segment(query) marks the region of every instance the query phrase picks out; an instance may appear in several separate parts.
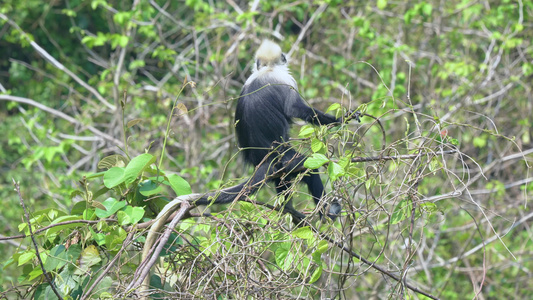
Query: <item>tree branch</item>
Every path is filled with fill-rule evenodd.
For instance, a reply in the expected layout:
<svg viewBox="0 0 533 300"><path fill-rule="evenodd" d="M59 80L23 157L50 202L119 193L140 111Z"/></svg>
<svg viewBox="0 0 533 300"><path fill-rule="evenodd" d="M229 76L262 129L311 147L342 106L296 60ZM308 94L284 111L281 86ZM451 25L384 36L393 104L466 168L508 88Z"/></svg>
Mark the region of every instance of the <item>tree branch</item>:
<svg viewBox="0 0 533 300"><path fill-rule="evenodd" d="M109 141L117 145L122 147L124 145L123 142L107 134L92 126L84 124L72 117L62 112L49 107L34 100L26 98L4 94L0 94L0 100L7 100L30 105L59 117L73 124L81 127L86 128L97 136L101 138Z"/></svg>
<svg viewBox="0 0 533 300"><path fill-rule="evenodd" d="M14 22L5 15L0 12L0 18L3 19L23 34L23 35L30 44L37 52L40 55L58 69L64 72L72 78L82 86L90 92L103 104L110 109L114 111L116 107L105 100L102 95L99 94L98 91L86 83L74 73L68 69L58 61L45 50L36 43L30 39L26 33Z"/></svg>

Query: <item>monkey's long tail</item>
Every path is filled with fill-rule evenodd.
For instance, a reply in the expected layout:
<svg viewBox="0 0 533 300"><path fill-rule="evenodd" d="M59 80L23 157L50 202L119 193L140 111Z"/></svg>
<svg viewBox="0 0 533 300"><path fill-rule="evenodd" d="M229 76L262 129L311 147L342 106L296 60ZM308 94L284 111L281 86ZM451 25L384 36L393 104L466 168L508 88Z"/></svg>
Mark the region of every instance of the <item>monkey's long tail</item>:
<svg viewBox="0 0 533 300"><path fill-rule="evenodd" d="M217 192L209 193L205 194L192 202L196 205L225 204L230 203L242 197L246 197L252 195L265 183L267 178L274 172L273 168L269 163L264 163L259 166L251 177L246 181L238 185L221 190Z"/></svg>

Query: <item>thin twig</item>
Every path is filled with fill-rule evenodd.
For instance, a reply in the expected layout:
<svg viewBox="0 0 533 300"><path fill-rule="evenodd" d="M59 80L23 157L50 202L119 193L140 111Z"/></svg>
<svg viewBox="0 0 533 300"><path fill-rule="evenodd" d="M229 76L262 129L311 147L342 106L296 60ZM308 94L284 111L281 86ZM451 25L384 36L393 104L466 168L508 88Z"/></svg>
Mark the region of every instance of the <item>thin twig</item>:
<svg viewBox="0 0 533 300"><path fill-rule="evenodd" d="M131 242L135 234L135 230L131 230L125 240L123 241L121 249L117 252L113 259L108 263L106 268L101 273L98 277L88 289L84 291L83 295L81 296L80 300L84 300L91 296L92 295L90 295L92 291L101 281L108 273L115 263L120 257L121 253L125 251Z"/></svg>
<svg viewBox="0 0 533 300"><path fill-rule="evenodd" d="M301 30L299 35L288 53L289 58L298 46L299 48L299 44L304 37L310 27L313 23L316 17L326 10L326 9L328 5L325 3L323 3L316 9L306 24Z"/></svg>
<svg viewBox="0 0 533 300"><path fill-rule="evenodd" d="M33 243L36 252L36 256L39 262L43 274L56 296L61 300L63 299L59 292L57 290L54 284L52 279L47 271L45 270L44 265L40 256L39 249L33 233L32 226L28 212L26 208L20 191L20 187L13 177L12 180L20 200L20 203L24 211L24 215L27 223L31 239Z"/></svg>
<svg viewBox="0 0 533 300"><path fill-rule="evenodd" d="M34 235L38 234L51 228L65 225L78 223L85 224L96 224L102 221L109 222L117 222L117 220L115 219L108 218L106 219L101 219L92 221L90 220L73 220L61 222L49 225L45 227L37 229L33 234ZM4 237L0 237L0 241L6 240L10 240L24 238L28 237L28 235L22 234L20 235Z"/></svg>
<svg viewBox="0 0 533 300"><path fill-rule="evenodd" d="M436 152L426 152L418 154L397 155L395 156L383 156L361 157L357 157L352 159L352 162L366 162L375 161L390 160L411 159L415 159L420 156L437 155L453 154L458 152L459 151L454 149L452 150L448 150Z"/></svg>

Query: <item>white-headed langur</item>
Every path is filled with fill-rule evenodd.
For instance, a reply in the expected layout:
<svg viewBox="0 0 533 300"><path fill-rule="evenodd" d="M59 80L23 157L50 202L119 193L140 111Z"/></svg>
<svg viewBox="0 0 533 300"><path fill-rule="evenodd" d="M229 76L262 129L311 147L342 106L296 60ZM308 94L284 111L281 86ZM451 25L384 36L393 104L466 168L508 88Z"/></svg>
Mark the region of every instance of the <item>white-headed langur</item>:
<svg viewBox="0 0 533 300"><path fill-rule="evenodd" d="M289 139L289 131L293 118L298 118L313 124L320 125L335 123L341 123L342 119L324 113L307 105L301 97L295 80L289 71L287 57L281 50L280 45L265 39L257 51L253 72L244 85L237 106L235 114L235 127L239 146L242 150L245 162L256 167L255 173L248 181L234 187L225 189L214 195L209 193L194 202L198 205L219 204L233 202L237 196L250 195L256 192L261 182L277 171L286 174L282 177L274 175L273 181L279 195L291 187L290 180L297 176L289 174L293 170L300 167L307 157L298 153L287 143ZM311 170L301 179L306 183L315 203L318 207L325 206L320 202L325 192L318 170ZM341 212L341 205L335 201L328 206L327 214L332 220ZM293 215L298 223L306 216L294 209L289 200L284 209ZM357 111L354 119L359 120ZM319 210L321 217L324 207Z"/></svg>
<svg viewBox="0 0 533 300"><path fill-rule="evenodd" d="M143 261L147 261L148 257L152 253L159 232L172 212L184 201L189 201L199 205L205 205L232 202L239 197L251 195L256 192L262 182L266 179L270 179L275 183L277 192L282 193L292 186L290 182L295 176L291 171L301 168L306 157L298 153L288 144L290 127L293 118L299 118L313 124L322 124L341 123L342 120L307 106L303 99L299 95L296 83L288 70L286 57L279 46L271 41L265 40L257 51L253 73L245 83L238 102L235 117L236 134L246 162L257 167L253 176L244 183L212 193L183 195L176 198L165 206L155 219L148 233L142 255ZM329 217L333 219L340 213L341 207L338 202L334 202L329 205L329 210L322 207L321 199L324 194L324 188L317 170L311 170L302 177L322 215L322 210L326 210ZM285 210L293 215L295 223L299 223L306 216L295 210L289 200L285 206ZM142 283L141 291L146 291L149 287L149 276L145 276ZM360 112L350 113L351 118L359 120ZM136 280L130 284L130 288L134 288L139 284ZM283 173L284 177L270 176L277 172Z"/></svg>

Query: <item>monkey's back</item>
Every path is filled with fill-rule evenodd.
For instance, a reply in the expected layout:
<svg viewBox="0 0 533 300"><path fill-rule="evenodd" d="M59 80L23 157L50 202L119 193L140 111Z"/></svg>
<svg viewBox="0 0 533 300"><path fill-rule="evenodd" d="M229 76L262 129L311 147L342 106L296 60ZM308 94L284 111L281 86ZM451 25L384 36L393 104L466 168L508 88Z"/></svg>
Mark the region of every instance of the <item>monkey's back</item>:
<svg viewBox="0 0 533 300"><path fill-rule="evenodd" d="M286 85L280 84L272 84L256 79L249 84L244 86L238 101L235 115L236 129L236 133L239 147L243 148L243 153L245 161L254 165L258 165L269 152L274 142L282 143L288 141L288 135L291 122L291 118L286 113L287 102L291 96L295 91Z"/></svg>

